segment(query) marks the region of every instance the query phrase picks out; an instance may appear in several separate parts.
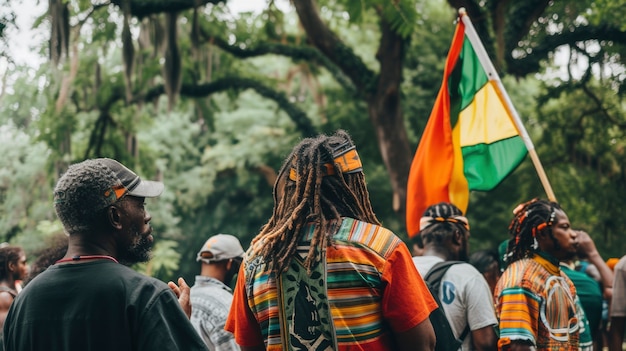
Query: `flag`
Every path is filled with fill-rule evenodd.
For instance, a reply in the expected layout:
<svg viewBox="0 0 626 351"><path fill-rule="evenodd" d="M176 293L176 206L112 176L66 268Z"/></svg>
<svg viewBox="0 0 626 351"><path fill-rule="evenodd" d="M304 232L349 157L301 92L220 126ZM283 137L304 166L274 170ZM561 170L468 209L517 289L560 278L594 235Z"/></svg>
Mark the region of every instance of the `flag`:
<svg viewBox="0 0 626 351"><path fill-rule="evenodd" d="M469 190L489 191L496 186L521 163L528 151L502 98L503 93L495 80L490 80L466 34L464 23L459 19L445 65L442 85L411 165L407 187L406 219L407 231L410 237L418 233L420 217L428 206L443 201L453 203L465 213L469 200Z"/></svg>

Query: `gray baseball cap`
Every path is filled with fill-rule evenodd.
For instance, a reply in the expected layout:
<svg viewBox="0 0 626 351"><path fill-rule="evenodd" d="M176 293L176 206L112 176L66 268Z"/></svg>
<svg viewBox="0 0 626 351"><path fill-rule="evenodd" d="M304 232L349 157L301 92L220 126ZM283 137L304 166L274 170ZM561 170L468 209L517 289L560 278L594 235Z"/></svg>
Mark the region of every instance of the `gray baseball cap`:
<svg viewBox="0 0 626 351"><path fill-rule="evenodd" d="M218 234L209 238L203 245L197 255L197 261L201 261L208 263L239 257L243 257L244 251L238 238L232 235L226 234Z"/></svg>
<svg viewBox="0 0 626 351"><path fill-rule="evenodd" d="M114 202L124 195L129 195L139 197L151 198L159 196L164 191L164 184L160 182L143 180L135 173L117 161L109 158L103 158L97 160L108 167L112 171L119 182L120 187L116 188L114 184L112 188L114 195L110 193L106 193L105 196L111 196L112 202Z"/></svg>

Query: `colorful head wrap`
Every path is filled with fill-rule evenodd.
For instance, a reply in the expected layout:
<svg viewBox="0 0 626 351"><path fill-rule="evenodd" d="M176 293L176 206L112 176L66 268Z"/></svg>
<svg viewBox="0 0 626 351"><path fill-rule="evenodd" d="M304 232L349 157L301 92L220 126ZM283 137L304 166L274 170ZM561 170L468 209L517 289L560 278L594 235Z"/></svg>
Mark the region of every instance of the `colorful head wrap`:
<svg viewBox="0 0 626 351"><path fill-rule="evenodd" d="M466 217L458 215L454 216L448 217L437 217L425 216L420 219L420 231L425 229L434 224L446 222L451 223L461 224L466 230L470 229L469 223Z"/></svg>
<svg viewBox="0 0 626 351"><path fill-rule="evenodd" d="M361 161L355 146L348 142L347 142L333 149L333 163L324 163L322 166L325 171L325 175L335 175L335 165L337 165L341 171L341 173L348 174L362 172L363 170ZM289 174L289 179L293 181L297 181L297 171L295 165L295 156Z"/></svg>

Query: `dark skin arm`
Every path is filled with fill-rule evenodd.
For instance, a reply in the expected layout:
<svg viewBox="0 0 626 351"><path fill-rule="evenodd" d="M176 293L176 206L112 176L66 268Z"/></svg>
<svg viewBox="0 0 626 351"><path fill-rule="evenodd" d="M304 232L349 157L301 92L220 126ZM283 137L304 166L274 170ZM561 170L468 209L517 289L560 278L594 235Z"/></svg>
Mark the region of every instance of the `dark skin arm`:
<svg viewBox="0 0 626 351"><path fill-rule="evenodd" d="M604 289L603 294L606 299L610 300L612 293L612 286L614 277L613 272L600 255L594 243L589 234L583 231L577 231L578 243L578 255L582 257L586 257L599 271L603 288Z"/></svg>
<svg viewBox="0 0 626 351"><path fill-rule="evenodd" d="M419 351L434 350L436 340L434 330L430 321L428 318L416 326L406 331L399 333L395 333L396 346L398 351Z"/></svg>
<svg viewBox="0 0 626 351"><path fill-rule="evenodd" d="M611 317L610 322L609 339L608 341L609 351L622 351L623 338L626 322L626 317Z"/></svg>
<svg viewBox="0 0 626 351"><path fill-rule="evenodd" d="M474 347L477 351L497 351L497 337L493 326L488 326L483 328L478 329L471 332L473 341Z"/></svg>

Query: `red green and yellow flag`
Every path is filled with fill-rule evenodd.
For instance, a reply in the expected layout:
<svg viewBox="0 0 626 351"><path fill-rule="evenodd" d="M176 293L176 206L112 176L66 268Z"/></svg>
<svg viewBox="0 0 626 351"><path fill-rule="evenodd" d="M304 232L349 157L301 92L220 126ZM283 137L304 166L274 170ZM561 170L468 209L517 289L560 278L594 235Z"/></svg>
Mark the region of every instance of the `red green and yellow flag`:
<svg viewBox="0 0 626 351"><path fill-rule="evenodd" d="M406 217L407 231L410 237L418 233L420 219L426 207L439 202L451 202L465 212L469 201L469 190L487 191L494 188L513 170L521 163L527 152L525 145L517 130L508 110L504 104L496 81L490 80L465 32L465 25L459 20L445 65L442 85L412 163L409 175L407 190Z"/></svg>

